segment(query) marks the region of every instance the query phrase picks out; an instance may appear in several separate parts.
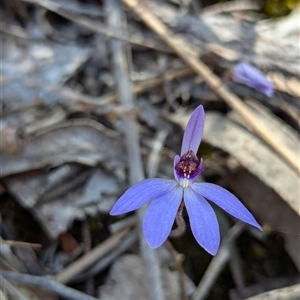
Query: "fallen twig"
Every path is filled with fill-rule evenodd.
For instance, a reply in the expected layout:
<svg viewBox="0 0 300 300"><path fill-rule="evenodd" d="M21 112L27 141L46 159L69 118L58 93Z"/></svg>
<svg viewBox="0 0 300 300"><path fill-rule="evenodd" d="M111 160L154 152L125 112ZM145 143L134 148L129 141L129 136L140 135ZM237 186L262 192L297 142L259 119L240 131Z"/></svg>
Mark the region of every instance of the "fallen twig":
<svg viewBox="0 0 300 300"><path fill-rule="evenodd" d="M4 271L0 270L0 275L9 280L21 283L28 285L37 287L41 287L45 289L53 292L57 294L57 295L66 299L75 300L98 300L93 297L73 289L65 286L62 284L57 282L53 279L49 277L38 276L34 276L25 274L21 274L12 272Z"/></svg>
<svg viewBox="0 0 300 300"><path fill-rule="evenodd" d="M9 295L10 299L19 300L29 300L23 296L18 290L17 288L16 288L8 281L1 275L0 274L1 289L0 291L4 293ZM5 300L4 295L1 295L0 293L0 298L1 300Z"/></svg>
<svg viewBox="0 0 300 300"><path fill-rule="evenodd" d="M240 1L232 1L223 3L219 3L212 5L209 6L204 9L203 10L203 14L209 15L220 14L226 12L226 13L230 13L238 11L253 10L260 10L262 6L261 2L256 1L242 0L244 1L238 0Z"/></svg>
<svg viewBox="0 0 300 300"><path fill-rule="evenodd" d="M113 61L113 71L120 103L125 107L123 108L133 109L135 105L134 104L132 90L128 70L128 61L126 57L126 49L121 41L115 40L111 40L110 45ZM146 241L143 236L142 230L142 226L139 226L141 252L146 271L146 277L149 296L149 299L154 300L163 300L164 298L160 265L157 253L155 250L150 249ZM126 138L126 142L128 157L130 183L133 184L144 179L140 147L139 148L137 129L135 118L123 119L123 127ZM125 22L121 4L121 0L106 0L106 6L108 14L108 22L111 28L124 28ZM138 215L139 223L141 224L145 211L145 207L138 209Z"/></svg>
<svg viewBox="0 0 300 300"><path fill-rule="evenodd" d="M207 295L211 287L218 275L221 271L226 263L229 259L231 254L231 246L233 241L241 234L244 229L246 225L240 222L234 225L228 232L221 244L218 252L216 256L212 260L210 264L202 278L200 283L196 289L193 295L192 300L200 300L204 299Z"/></svg>
<svg viewBox="0 0 300 300"><path fill-rule="evenodd" d="M19 38L31 40L37 39L25 30L22 28L18 26L12 25L7 24L3 22L0 22L0 32L8 34Z"/></svg>
<svg viewBox="0 0 300 300"><path fill-rule="evenodd" d="M187 300L188 298L186 293L185 278L185 273L184 269L182 265L182 259L179 254L178 254L169 240L167 240L165 244L171 255L174 261L176 268L178 272L180 291L180 295L182 300Z"/></svg>
<svg viewBox="0 0 300 300"><path fill-rule="evenodd" d="M36 250L40 250L42 246L41 244L30 243L19 241L10 240L6 240L0 239L1 244L5 244L9 246L17 247L30 248Z"/></svg>
<svg viewBox="0 0 300 300"><path fill-rule="evenodd" d="M69 266L56 276L56 281L63 283L67 283L71 281L73 277L83 271L97 262L101 257L119 244L120 240L126 236L130 230L130 228L126 228L113 235L102 243L93 249L85 255L81 257L73 263L69 265Z"/></svg>
<svg viewBox="0 0 300 300"><path fill-rule="evenodd" d="M92 267L87 271L72 278L71 283L75 283L83 281L99 273L113 262L119 256L132 246L132 244L136 242L137 238L137 230L133 230L127 234L120 242L117 247L111 248L113 249L102 258Z"/></svg>

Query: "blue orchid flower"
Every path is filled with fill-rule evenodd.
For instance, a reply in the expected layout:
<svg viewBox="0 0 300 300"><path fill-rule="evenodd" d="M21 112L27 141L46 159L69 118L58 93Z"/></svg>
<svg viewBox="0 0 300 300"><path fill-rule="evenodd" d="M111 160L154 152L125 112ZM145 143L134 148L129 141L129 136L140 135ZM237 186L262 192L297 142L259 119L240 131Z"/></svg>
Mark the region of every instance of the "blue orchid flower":
<svg viewBox="0 0 300 300"><path fill-rule="evenodd" d="M171 180L159 178L153 178L142 180L128 189L117 201L110 212L111 215L117 215L126 213L137 209L151 200L151 202L145 214L143 222L143 227L144 235L148 243L151 248L156 248L162 245L170 234L175 219L178 213L182 212L184 205L189 216L191 230L198 243L208 252L213 255L217 253L220 242L220 237L218 221L214 211L209 202L209 200L236 218L262 230L261 226L258 224L252 215L238 199L231 193L220 186L210 183L196 183L195 181L198 175L204 171L203 159L199 159L196 155L202 138L204 126L205 113L203 108L200 104L194 111L188 123L184 134L180 156L176 155L174 159L174 174L175 180Z"/></svg>
<svg viewBox="0 0 300 300"><path fill-rule="evenodd" d="M273 92L274 92L272 83L256 68L253 66L245 62L241 62L234 67L233 72L233 80L239 83L245 84L246 85L269 97L273 96Z"/></svg>

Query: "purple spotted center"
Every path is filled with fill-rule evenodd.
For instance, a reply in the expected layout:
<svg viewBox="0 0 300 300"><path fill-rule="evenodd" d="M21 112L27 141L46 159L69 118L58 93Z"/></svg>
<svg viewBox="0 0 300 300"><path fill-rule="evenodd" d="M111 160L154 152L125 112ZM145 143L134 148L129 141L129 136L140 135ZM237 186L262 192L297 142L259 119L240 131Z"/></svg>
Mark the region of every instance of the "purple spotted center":
<svg viewBox="0 0 300 300"><path fill-rule="evenodd" d="M199 160L199 159L191 149L181 156L179 161L175 166L175 168L176 174L180 183L183 187L186 187L190 185L195 179L204 169L203 160Z"/></svg>

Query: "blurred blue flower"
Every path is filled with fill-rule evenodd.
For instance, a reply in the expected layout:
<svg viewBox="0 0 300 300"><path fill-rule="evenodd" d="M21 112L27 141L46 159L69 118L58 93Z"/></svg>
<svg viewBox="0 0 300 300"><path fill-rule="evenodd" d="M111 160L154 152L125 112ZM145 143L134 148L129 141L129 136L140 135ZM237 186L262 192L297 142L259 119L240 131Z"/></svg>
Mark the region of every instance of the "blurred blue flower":
<svg viewBox="0 0 300 300"><path fill-rule="evenodd" d="M269 97L271 97L272 96L274 91L272 83L255 67L245 62L241 62L234 67L233 74L233 80L239 83L245 84L246 85Z"/></svg>
<svg viewBox="0 0 300 300"><path fill-rule="evenodd" d="M132 211L140 207L151 200L151 202L145 214L143 222L143 227L144 235L148 243L151 248L157 248L165 242L170 233L176 216L185 204L189 218L192 232L198 243L208 252L213 255L217 253L220 241L219 225L215 213L213 209L207 200L212 202L233 216L261 230L261 228L252 215L238 199L228 191L217 185L209 183L196 183L195 180L204 169L203 159L199 160L196 154L200 144L203 133L205 115L203 106L199 105L194 111L187 125L183 138L181 152L181 156L176 155L174 159L174 176L176 180L170 180L158 178L147 179L137 183L131 187L117 200L110 213L112 215L118 215Z"/></svg>

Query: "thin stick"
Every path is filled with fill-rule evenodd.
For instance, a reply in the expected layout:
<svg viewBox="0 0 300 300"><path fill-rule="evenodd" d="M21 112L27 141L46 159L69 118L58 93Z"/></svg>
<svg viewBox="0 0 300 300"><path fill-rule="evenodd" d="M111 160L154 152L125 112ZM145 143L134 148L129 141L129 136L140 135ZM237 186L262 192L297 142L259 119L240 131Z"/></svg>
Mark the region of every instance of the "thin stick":
<svg viewBox="0 0 300 300"><path fill-rule="evenodd" d="M146 168L148 177L155 177L157 173L158 167L160 162L160 158L161 152L163 148L164 142L169 132L169 130L164 129L166 130L163 130L159 131L154 140L152 145L152 149L147 162L147 166Z"/></svg>
<svg viewBox="0 0 300 300"><path fill-rule="evenodd" d="M258 135L278 153L300 174L300 169L299 158L285 145L281 143L276 136L261 120L256 117L248 106L238 97L230 91L223 85L221 80L196 56L191 54L189 50L190 45L180 37L173 34L151 11L149 7L145 7L139 0L122 0L125 4L141 18L144 22L147 25L163 39L193 70L202 77L217 94L226 101L226 103L238 112Z"/></svg>
<svg viewBox="0 0 300 300"><path fill-rule="evenodd" d="M25 30L22 28L18 26L13 25L9 25L3 22L0 22L0 32L2 32L19 38L32 40L33 39L39 39L37 38L36 38L30 34Z"/></svg>
<svg viewBox="0 0 300 300"><path fill-rule="evenodd" d="M85 280L94 276L99 273L117 259L118 255L119 256L131 247L136 241L138 237L137 231L138 230L134 229L125 236L120 242L117 247L112 248L106 255L99 260L95 265L85 272L73 277L70 283L77 283Z"/></svg>
<svg viewBox="0 0 300 300"><path fill-rule="evenodd" d="M181 293L181 299L184 300L188 300L187 294L186 293L185 278L185 274L184 269L182 265L180 255L178 254L169 240L167 240L165 244L171 255L175 263L179 276L179 282Z"/></svg>
<svg viewBox="0 0 300 300"><path fill-rule="evenodd" d="M231 12L241 11L250 10L260 10L262 6L258 1L246 0L240 1L242 0L237 0L239 1L233 1L222 3L218 3L207 7L203 10L203 14L207 15L211 15L220 14L226 12L226 13Z"/></svg>
<svg viewBox="0 0 300 300"><path fill-rule="evenodd" d="M112 236L83 256L70 265L55 277L57 281L63 283L67 283L72 280L72 278L97 262L101 257L119 244L120 240L126 236L130 230L130 228L125 228Z"/></svg>
<svg viewBox="0 0 300 300"><path fill-rule="evenodd" d="M242 268L241 261L239 253L234 245L232 247L232 255L229 259L229 265L232 276L235 283L238 294L241 299L247 298L246 297L246 288L245 284L244 275L242 271Z"/></svg>
<svg viewBox="0 0 300 300"><path fill-rule="evenodd" d="M116 82L116 87L118 94L120 103L127 109L134 109L135 105L134 103L131 84L128 69L128 61L125 54L126 53L124 45L120 40L110 40L110 48L112 53L114 77ZM149 298L151 300L164 300L164 295L162 285L162 279L159 259L158 256L157 251L150 249L144 237L143 236L142 227L143 226L139 226L140 246L142 257L146 271L146 276ZM126 139L126 143L128 154L128 159L130 182L132 184L144 179L141 155L138 132L134 115L132 119L123 119L123 126ZM108 13L108 23L111 28L124 28L126 24L124 18L124 14L122 10L121 0L106 0L106 6ZM140 225L141 225L145 211L145 207L138 210L138 218Z"/></svg>
<svg viewBox="0 0 300 300"><path fill-rule="evenodd" d="M9 299L20 300L29 300L23 296L15 286L14 286L1 275L0 276L1 289L0 291L5 293L9 295ZM6 299L3 294L1 295L0 293L0 298L1 300Z"/></svg>
<svg viewBox="0 0 300 300"><path fill-rule="evenodd" d="M55 293L59 296L66 299L75 300L98 300L95 298L78 291L71 288L65 286L57 282L50 277L36 276L5 271L0 270L0 275L9 280L36 287L41 287L47 290L51 291Z"/></svg>
<svg viewBox="0 0 300 300"><path fill-rule="evenodd" d="M180 237L185 233L186 229L186 224L184 219L182 215L182 209L180 212L180 209L178 213L177 213L175 221L176 221L177 227L173 230L172 231L171 230L170 237L175 238L176 236L176 238Z"/></svg>
<svg viewBox="0 0 300 300"><path fill-rule="evenodd" d="M200 283L194 292L192 300L201 300L205 299L217 277L230 257L231 253L231 246L235 239L241 234L245 227L245 223L238 222L229 230L222 243L216 256L212 260L210 264L202 278Z"/></svg>
<svg viewBox="0 0 300 300"><path fill-rule="evenodd" d="M84 220L82 224L81 232L83 239L84 249L83 247L84 254L88 254L91 250L91 234L88 221L86 220ZM92 295L94 294L95 290L95 285L94 278L92 277L85 277L85 290L87 294Z"/></svg>
<svg viewBox="0 0 300 300"><path fill-rule="evenodd" d="M8 240L4 240L0 239L0 242L7 245L16 247L31 248L35 250L40 250L42 246L41 244L29 243L20 241Z"/></svg>

